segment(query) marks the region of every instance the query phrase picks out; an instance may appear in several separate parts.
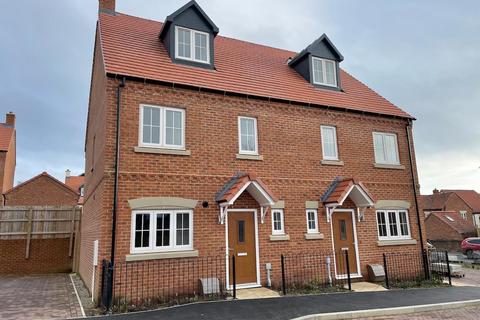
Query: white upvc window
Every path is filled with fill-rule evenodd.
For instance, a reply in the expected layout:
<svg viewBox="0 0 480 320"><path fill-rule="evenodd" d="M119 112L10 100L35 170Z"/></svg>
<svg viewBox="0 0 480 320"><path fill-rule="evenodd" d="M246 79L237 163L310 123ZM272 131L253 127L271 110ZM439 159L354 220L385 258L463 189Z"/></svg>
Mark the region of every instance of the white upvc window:
<svg viewBox="0 0 480 320"><path fill-rule="evenodd" d="M150 147L174 149L185 149L185 110L176 108L164 107L149 105L141 105L140 108L139 145L145 147Z"/></svg>
<svg viewBox="0 0 480 320"><path fill-rule="evenodd" d="M319 232L318 223L318 214L317 209L307 209L306 211L307 229L307 233L317 233Z"/></svg>
<svg viewBox="0 0 480 320"><path fill-rule="evenodd" d="M272 209L271 213L272 217L272 235L274 235L285 234L284 223L284 213L283 209Z"/></svg>
<svg viewBox="0 0 480 320"><path fill-rule="evenodd" d="M170 251L189 250L193 249L193 210L139 210L132 213L131 232L131 253L141 253Z"/></svg>
<svg viewBox="0 0 480 320"><path fill-rule="evenodd" d="M464 220L467 220L467 211L459 211L459 212L461 216Z"/></svg>
<svg viewBox="0 0 480 320"><path fill-rule="evenodd" d="M257 123L257 119L255 118L239 116L238 119L239 148L239 154L247 154L258 155L258 144Z"/></svg>
<svg viewBox="0 0 480 320"><path fill-rule="evenodd" d="M209 33L207 33L191 29L175 26L175 58L180 59L203 63L210 63Z"/></svg>
<svg viewBox="0 0 480 320"><path fill-rule="evenodd" d="M399 160L397 139L397 135L392 133L373 132L374 147L375 161L378 164L387 164L398 165L400 164Z"/></svg>
<svg viewBox="0 0 480 320"><path fill-rule="evenodd" d="M407 210L377 210L376 213L377 222L378 236L380 240L387 240L410 239L411 237L409 223L408 212Z"/></svg>
<svg viewBox="0 0 480 320"><path fill-rule="evenodd" d="M322 151L324 160L338 160L338 148L337 143L336 128L333 126L321 126L321 131Z"/></svg>
<svg viewBox="0 0 480 320"><path fill-rule="evenodd" d="M331 60L314 57L312 57L312 65L313 83L323 85L335 87L337 86L337 81L335 61Z"/></svg>

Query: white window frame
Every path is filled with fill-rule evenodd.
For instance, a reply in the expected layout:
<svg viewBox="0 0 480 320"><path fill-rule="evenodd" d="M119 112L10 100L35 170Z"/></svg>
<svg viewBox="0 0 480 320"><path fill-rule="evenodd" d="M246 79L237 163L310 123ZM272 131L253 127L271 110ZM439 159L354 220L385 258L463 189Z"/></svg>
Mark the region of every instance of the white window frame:
<svg viewBox="0 0 480 320"><path fill-rule="evenodd" d="M185 116L185 109L184 109L144 104L140 104L139 127L139 140L138 145L142 147L155 148L172 149L176 149L185 150L185 134L186 130L185 125L186 121ZM143 143L143 115L145 107L151 108L155 108L160 109L160 138L158 144L152 143ZM166 111L181 112L182 116L182 134L181 145L174 145L166 143Z"/></svg>
<svg viewBox="0 0 480 320"><path fill-rule="evenodd" d="M337 79L336 61L328 59L320 58L316 57L312 57L312 79L314 84L322 85L324 86L337 87L338 86ZM333 67L334 73L334 77L335 83L333 84L328 84L326 79L326 69L325 64L326 66L326 61L332 62L334 65L334 69ZM320 61L322 65L322 71L324 82L317 81L315 78L314 61Z"/></svg>
<svg viewBox="0 0 480 320"><path fill-rule="evenodd" d="M373 132L372 135L373 142L374 156L375 163L379 164L396 165L400 165L400 161L398 143L398 139L397 134L393 133L379 132ZM395 146L396 160L392 162L384 161L377 161L377 157L375 145L375 136L377 135L381 135L382 137L389 136L393 136L395 141ZM385 139L382 138L383 143L384 157L386 160L387 156L387 152L385 143Z"/></svg>
<svg viewBox="0 0 480 320"><path fill-rule="evenodd" d="M184 27L176 26L175 29L175 58L178 59L196 62L206 64L210 64L210 34L208 33ZM178 43L179 45L178 37L179 33L178 30L183 30L190 31L190 58L184 57L178 55L179 50ZM206 48L207 54L206 52L207 59L206 61L195 58L195 34L199 34L206 35Z"/></svg>
<svg viewBox="0 0 480 320"><path fill-rule="evenodd" d="M284 210L282 209L271 209L272 230L272 235L283 235L285 234L284 217ZM281 229L279 230L275 230L274 227L274 213L280 213L280 219Z"/></svg>
<svg viewBox="0 0 480 320"><path fill-rule="evenodd" d="M307 229L307 233L311 234L314 233L319 233L318 218L318 210L316 209L306 209L306 215ZM314 229L310 229L309 222L309 212L314 212L314 217L315 227Z"/></svg>
<svg viewBox="0 0 480 320"><path fill-rule="evenodd" d="M258 136L257 119L253 117L239 116L238 119L237 123L238 127L238 138L239 154L256 155L258 155ZM244 119L253 120L254 126L254 135L255 133L254 140L255 146L254 151L246 150L242 150L241 135L241 120Z"/></svg>
<svg viewBox="0 0 480 320"><path fill-rule="evenodd" d="M468 211L462 210L460 211L459 212L461 217L465 220L467 220L467 212Z"/></svg>
<svg viewBox="0 0 480 320"><path fill-rule="evenodd" d="M189 209L183 210L132 210L131 225L130 253L153 253L175 251L180 251L193 250L193 210ZM148 247L138 248L135 247L135 231L136 215L139 214L150 214L149 245ZM156 216L159 214L170 214L170 231L169 246L156 246L156 237L157 221ZM184 213L189 213L189 245L176 245L176 233L177 229L176 222L177 214L181 214Z"/></svg>
<svg viewBox="0 0 480 320"><path fill-rule="evenodd" d="M380 210L376 210L375 213L377 228L377 235L379 240L398 240L411 239L411 232L409 218L409 211L405 209L397 210L399 209L384 209ZM395 212L397 232L398 232L398 236L391 236L390 229L389 212ZM378 217L378 212L383 212L385 216L385 220L387 236L380 236L380 231ZM400 212L405 212L406 218L407 227L408 235L401 235Z"/></svg>
<svg viewBox="0 0 480 320"><path fill-rule="evenodd" d="M339 159L338 154L338 147L337 136L336 127L334 126L321 125L321 133L322 151L322 155L324 160L337 160ZM329 129L327 130L333 129L334 137L334 142L335 156L326 156L325 153L325 144L323 130L325 129Z"/></svg>

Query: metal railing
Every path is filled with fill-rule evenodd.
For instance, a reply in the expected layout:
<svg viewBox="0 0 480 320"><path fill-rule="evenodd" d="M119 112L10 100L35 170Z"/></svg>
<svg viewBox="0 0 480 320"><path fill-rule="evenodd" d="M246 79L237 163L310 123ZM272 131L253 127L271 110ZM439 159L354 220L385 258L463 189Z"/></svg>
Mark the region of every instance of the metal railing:
<svg viewBox="0 0 480 320"><path fill-rule="evenodd" d="M388 253L383 253L383 262L385 273L385 285L387 288L402 287L412 287L426 285L440 285L446 282L451 286L451 273L450 262L448 258L448 253L444 251L425 250L418 252Z"/></svg>
<svg viewBox="0 0 480 320"><path fill-rule="evenodd" d="M281 254L281 289L283 294L310 293L317 293L337 291L351 290L351 268L348 257L348 251L340 251L335 254L330 251L311 253Z"/></svg>
<svg viewBox="0 0 480 320"><path fill-rule="evenodd" d="M224 299L227 295L226 288L226 261L225 256L215 257L149 260L144 261L118 262L112 266L109 262L104 260L102 267L103 274L102 279L102 297L101 305L106 309L115 312L122 312L146 309L156 307L187 303L196 301ZM110 296L108 292L113 292Z"/></svg>

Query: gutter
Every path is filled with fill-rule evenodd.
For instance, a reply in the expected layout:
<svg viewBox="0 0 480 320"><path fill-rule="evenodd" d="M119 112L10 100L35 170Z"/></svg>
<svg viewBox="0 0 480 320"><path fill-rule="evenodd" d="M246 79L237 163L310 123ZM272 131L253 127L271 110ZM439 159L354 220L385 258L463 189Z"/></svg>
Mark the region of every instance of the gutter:
<svg viewBox="0 0 480 320"><path fill-rule="evenodd" d="M415 204L417 220L418 227L422 253L425 250L422 231L420 214L418 202L417 189L416 191L417 181L416 176L414 171L412 149L412 140L410 134L412 128L411 123L413 122L409 119L406 129L406 134L408 146L408 151L411 175L413 191L414 195Z"/></svg>

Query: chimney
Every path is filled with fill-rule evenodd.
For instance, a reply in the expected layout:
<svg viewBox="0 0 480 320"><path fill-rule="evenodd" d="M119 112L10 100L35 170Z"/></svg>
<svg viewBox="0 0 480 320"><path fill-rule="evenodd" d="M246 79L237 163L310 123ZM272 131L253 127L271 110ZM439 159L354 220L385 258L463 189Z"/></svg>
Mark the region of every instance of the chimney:
<svg viewBox="0 0 480 320"><path fill-rule="evenodd" d="M68 168L65 172L65 177L66 179L70 177L71 173L71 172Z"/></svg>
<svg viewBox="0 0 480 320"><path fill-rule="evenodd" d="M99 0L99 12L114 13L115 11L115 0Z"/></svg>
<svg viewBox="0 0 480 320"><path fill-rule="evenodd" d="M433 194L438 194L439 192L439 190L435 188L433 191Z"/></svg>
<svg viewBox="0 0 480 320"><path fill-rule="evenodd" d="M10 112L6 114L6 124L9 125L13 127L15 127L15 115L14 113L10 111Z"/></svg>

